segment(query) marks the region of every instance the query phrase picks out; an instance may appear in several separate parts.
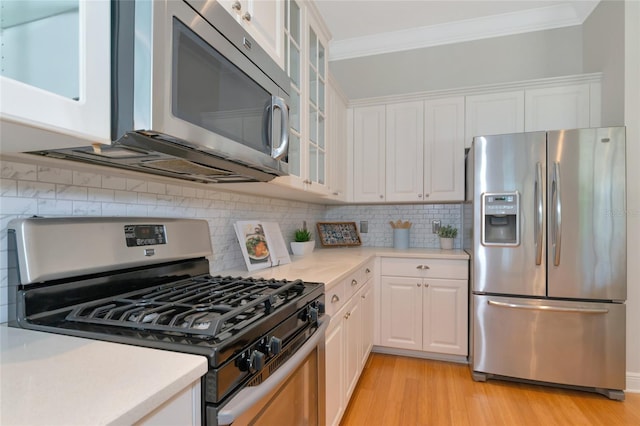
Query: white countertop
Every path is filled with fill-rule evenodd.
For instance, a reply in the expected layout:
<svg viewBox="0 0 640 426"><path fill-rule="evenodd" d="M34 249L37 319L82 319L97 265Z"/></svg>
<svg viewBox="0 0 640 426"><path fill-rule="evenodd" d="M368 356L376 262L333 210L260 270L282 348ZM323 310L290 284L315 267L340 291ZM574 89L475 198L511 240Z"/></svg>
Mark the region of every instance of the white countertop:
<svg viewBox="0 0 640 426"><path fill-rule="evenodd" d="M87 425L132 424L151 412L207 372L207 358L198 356L14 328L3 325L0 329L0 425ZM461 250L449 250L374 248L318 248L309 256L292 258L292 263L249 273L246 269L223 271L221 275L244 276L323 282L328 290L373 257L430 258L468 260L468 254Z"/></svg>
<svg viewBox="0 0 640 426"><path fill-rule="evenodd" d="M0 330L0 424L9 426L20 425L84 425L133 424L205 374L207 370L207 361L205 357L92 340L14 328L3 325Z"/></svg>
<svg viewBox="0 0 640 426"><path fill-rule="evenodd" d="M374 247L350 247L348 248L316 248L312 254L303 257L297 256L291 256L292 263L250 272L245 269L228 270L218 273L223 275L240 276L248 276L289 280L300 279L307 281L323 282L327 290L356 270L364 263L372 258L377 257L422 258L459 260L468 260L469 256L464 250L446 250L417 248L401 249Z"/></svg>

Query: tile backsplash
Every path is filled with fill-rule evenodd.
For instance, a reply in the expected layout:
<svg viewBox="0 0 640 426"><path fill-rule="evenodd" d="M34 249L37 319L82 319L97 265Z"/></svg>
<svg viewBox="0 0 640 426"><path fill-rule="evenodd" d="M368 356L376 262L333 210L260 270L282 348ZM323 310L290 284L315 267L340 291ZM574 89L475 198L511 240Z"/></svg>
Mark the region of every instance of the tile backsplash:
<svg viewBox="0 0 640 426"><path fill-rule="evenodd" d="M438 248L438 239L431 231L431 221L436 219L445 224L461 225L461 206L457 204L423 205L363 205L329 206L221 191L214 186L165 183L145 179L144 175L124 177L106 172L92 173L75 170L72 163L67 167L52 167L22 162L1 160L0 165L0 323L6 322L8 313L7 252L7 224L12 219L36 215L43 216L135 216L200 218L208 221L213 249L210 265L211 272L244 268L244 261L232 225L237 220L260 219L279 222L285 241L290 241L294 230L301 227L303 220L314 230L317 221L355 221L359 229L360 221L368 221L368 233L361 234L363 245L389 247L393 246L390 220L408 220L413 223L410 233L410 247Z"/></svg>

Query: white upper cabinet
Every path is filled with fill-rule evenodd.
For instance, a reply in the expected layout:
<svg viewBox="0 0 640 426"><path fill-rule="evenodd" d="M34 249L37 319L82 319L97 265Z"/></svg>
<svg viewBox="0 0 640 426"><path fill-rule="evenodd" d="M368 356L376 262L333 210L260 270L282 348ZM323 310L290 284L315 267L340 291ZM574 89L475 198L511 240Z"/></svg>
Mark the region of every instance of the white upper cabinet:
<svg viewBox="0 0 640 426"><path fill-rule="evenodd" d="M246 30L274 60L278 64L283 67L284 63L283 46L283 23L284 11L283 10L284 0L217 0Z"/></svg>
<svg viewBox="0 0 640 426"><path fill-rule="evenodd" d="M347 121L347 107L346 100L341 94L335 85L331 78L329 78L327 89L327 149L331 160L327 165L327 176L328 188L330 192L329 197L337 200L346 201L347 197Z"/></svg>
<svg viewBox="0 0 640 426"><path fill-rule="evenodd" d="M465 147L470 147L474 136L514 133L523 132L525 127L524 124L524 115L525 107L523 90L506 92L466 96L465 131Z"/></svg>
<svg viewBox="0 0 640 426"><path fill-rule="evenodd" d="M386 201L391 202L414 201L423 201L424 141L424 102L417 101L386 105Z"/></svg>
<svg viewBox="0 0 640 426"><path fill-rule="evenodd" d="M385 201L385 125L385 105L380 106L364 107L355 108L353 112L353 154L354 158L353 177L353 202L378 202Z"/></svg>
<svg viewBox="0 0 640 426"><path fill-rule="evenodd" d="M425 114L424 183L424 200L432 202L441 201L464 201L464 149L465 101L463 96L447 98L426 101L424 109Z"/></svg>
<svg viewBox="0 0 640 426"><path fill-rule="evenodd" d="M1 0L2 11L1 35L2 51L0 78L2 133L1 151L5 153L86 145L88 142L110 143L110 1L15 1Z"/></svg>
<svg viewBox="0 0 640 426"><path fill-rule="evenodd" d="M525 91L525 131L557 130L563 129L586 128L590 127L590 84L581 84L548 88L529 89Z"/></svg>
<svg viewBox="0 0 640 426"><path fill-rule="evenodd" d="M329 152L327 138L327 103L328 38L310 3L293 0L284 0L284 67L291 79L292 85L290 92L290 137L287 161L289 165L289 176L279 177L272 181L274 184L306 191L325 197L329 195L328 176Z"/></svg>

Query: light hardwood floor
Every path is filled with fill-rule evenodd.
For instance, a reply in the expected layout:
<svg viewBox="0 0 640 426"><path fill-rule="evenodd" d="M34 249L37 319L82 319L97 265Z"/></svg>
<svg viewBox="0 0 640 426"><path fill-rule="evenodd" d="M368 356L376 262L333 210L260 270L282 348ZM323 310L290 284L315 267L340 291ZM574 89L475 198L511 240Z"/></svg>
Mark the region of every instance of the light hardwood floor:
<svg viewBox="0 0 640 426"><path fill-rule="evenodd" d="M620 425L640 425L640 394L627 393L625 402L613 401L593 393L524 384L507 381L492 380L482 383L472 381L468 365L379 354L371 354L340 425L347 426L376 425L428 426L451 425L495 426L504 425L514 426L597 425L609 426Z"/></svg>

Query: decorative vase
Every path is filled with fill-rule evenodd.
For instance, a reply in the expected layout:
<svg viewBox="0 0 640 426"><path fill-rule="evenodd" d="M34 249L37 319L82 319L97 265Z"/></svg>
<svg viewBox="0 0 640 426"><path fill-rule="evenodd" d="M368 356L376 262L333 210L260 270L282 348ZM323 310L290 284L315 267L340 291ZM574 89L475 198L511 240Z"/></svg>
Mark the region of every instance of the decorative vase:
<svg viewBox="0 0 640 426"><path fill-rule="evenodd" d="M452 238L446 238L440 237L440 248L445 250L449 250L453 249L453 245L454 239Z"/></svg>
<svg viewBox="0 0 640 426"><path fill-rule="evenodd" d="M312 253L315 247L315 241L308 241L304 242L290 242L292 254L296 256L303 256Z"/></svg>

